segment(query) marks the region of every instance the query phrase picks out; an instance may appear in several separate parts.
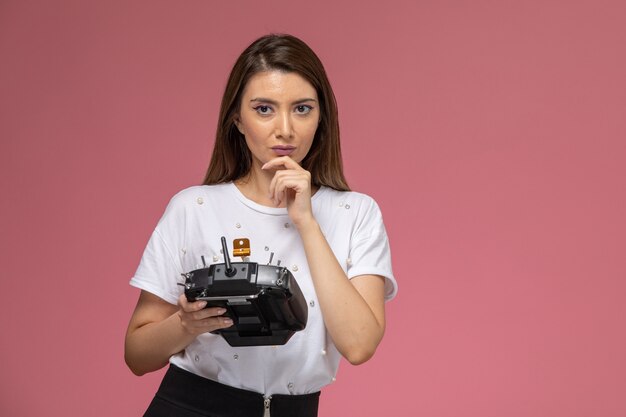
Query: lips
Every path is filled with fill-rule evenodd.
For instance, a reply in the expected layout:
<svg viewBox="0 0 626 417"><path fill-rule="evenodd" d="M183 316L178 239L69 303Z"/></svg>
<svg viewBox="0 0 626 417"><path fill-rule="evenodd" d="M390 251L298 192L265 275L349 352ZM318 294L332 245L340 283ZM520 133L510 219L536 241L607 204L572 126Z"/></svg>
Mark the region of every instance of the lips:
<svg viewBox="0 0 626 417"><path fill-rule="evenodd" d="M275 146L271 148L276 154L280 156L284 156L292 154L295 150L296 148L292 146L286 146L280 145L282 146Z"/></svg>

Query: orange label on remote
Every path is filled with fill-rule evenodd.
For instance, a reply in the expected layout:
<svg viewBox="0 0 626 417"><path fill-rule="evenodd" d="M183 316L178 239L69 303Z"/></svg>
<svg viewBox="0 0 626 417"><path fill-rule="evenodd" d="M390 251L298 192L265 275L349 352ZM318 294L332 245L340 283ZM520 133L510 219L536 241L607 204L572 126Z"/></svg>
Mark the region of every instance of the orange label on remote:
<svg viewBox="0 0 626 417"><path fill-rule="evenodd" d="M237 238L239 239L234 239L233 244L233 256L238 257L250 256L251 251L250 248L250 243L249 239L245 238Z"/></svg>

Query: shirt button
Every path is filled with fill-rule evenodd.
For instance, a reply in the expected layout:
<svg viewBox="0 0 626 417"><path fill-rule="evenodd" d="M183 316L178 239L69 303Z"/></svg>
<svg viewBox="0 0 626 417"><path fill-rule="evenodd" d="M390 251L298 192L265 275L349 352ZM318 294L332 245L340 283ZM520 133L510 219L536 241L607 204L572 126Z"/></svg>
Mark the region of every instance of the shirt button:
<svg viewBox="0 0 626 417"><path fill-rule="evenodd" d="M340 204L339 202L339 207L343 207L344 203L342 201Z"/></svg>
<svg viewBox="0 0 626 417"><path fill-rule="evenodd" d="M321 352L322 355L326 355L327 353L328 352L324 349L322 349Z"/></svg>
<svg viewBox="0 0 626 417"><path fill-rule="evenodd" d="M234 354L233 357L234 360L238 360L239 357L238 354Z"/></svg>
<svg viewBox="0 0 626 417"><path fill-rule="evenodd" d="M284 226L285 228L289 228L290 226L290 224L289 223L285 223Z"/></svg>
<svg viewBox="0 0 626 417"><path fill-rule="evenodd" d="M333 376L331 379L331 382L335 382L336 380L335 376L334 378Z"/></svg>
<svg viewBox="0 0 626 417"><path fill-rule="evenodd" d="M309 304L311 306L309 307L314 307L315 305L315 301L313 300L311 300Z"/></svg>
<svg viewBox="0 0 626 417"><path fill-rule="evenodd" d="M349 267L350 266L352 265L352 261L351 258L347 258L346 263Z"/></svg>
<svg viewBox="0 0 626 417"><path fill-rule="evenodd" d="M269 247L267 246L265 246L264 249L265 251L269 251Z"/></svg>
<svg viewBox="0 0 626 417"><path fill-rule="evenodd" d="M298 267L297 265L293 265L292 268L292 270L295 271L293 272L298 271Z"/></svg>
<svg viewBox="0 0 626 417"><path fill-rule="evenodd" d="M195 355L194 359L197 363L199 360L199 356L197 355Z"/></svg>
<svg viewBox="0 0 626 417"><path fill-rule="evenodd" d="M294 386L295 385L291 382L289 382L287 386L289 390L292 390Z"/></svg>
<svg viewBox="0 0 626 417"><path fill-rule="evenodd" d="M202 205L203 203L203 199L202 197L198 197L197 200L197 204Z"/></svg>
<svg viewBox="0 0 626 417"><path fill-rule="evenodd" d="M345 209L350 209L350 205L348 204L346 204L345 207Z"/></svg>
<svg viewBox="0 0 626 417"><path fill-rule="evenodd" d="M241 228L241 224L240 223L236 223L235 227L237 228Z"/></svg>

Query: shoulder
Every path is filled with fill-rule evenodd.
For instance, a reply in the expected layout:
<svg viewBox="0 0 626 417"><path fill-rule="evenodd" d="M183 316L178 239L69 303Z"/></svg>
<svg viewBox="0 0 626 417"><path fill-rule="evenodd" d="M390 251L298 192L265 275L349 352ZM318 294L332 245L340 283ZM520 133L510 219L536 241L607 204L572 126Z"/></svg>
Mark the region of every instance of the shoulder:
<svg viewBox="0 0 626 417"><path fill-rule="evenodd" d="M184 189L175 194L170 200L159 223L162 224L166 222L177 223L191 216L200 215L200 212L212 207L222 206L227 202L233 200L227 197L232 196L232 191L229 187L230 183L225 184L209 185L202 185L192 186Z"/></svg>
<svg viewBox="0 0 626 417"><path fill-rule="evenodd" d="M364 215L370 213L379 213L380 211L379 207L374 198L366 194L354 191L338 191L327 187L323 187L318 191L319 195L318 199L325 207L343 208L347 213Z"/></svg>
<svg viewBox="0 0 626 417"><path fill-rule="evenodd" d="M316 217L321 224L328 230L341 230L345 233L354 233L365 236L371 234L372 230L383 228L383 221L381 212L378 205L374 199L368 195L359 192L351 191L338 191L330 188L322 187L318 192L319 196L315 195L314 208Z"/></svg>
<svg viewBox="0 0 626 417"><path fill-rule="evenodd" d="M354 204L356 206L367 206L376 205L375 200L370 196L366 194L354 191L339 191L331 188L325 187L321 187L319 191L319 198L323 200L328 201L346 202Z"/></svg>
<svg viewBox="0 0 626 417"><path fill-rule="evenodd" d="M171 199L169 205L185 205L191 203L202 204L205 198L219 198L230 193L231 183L224 183L226 184L206 185L198 185L189 187L182 190L175 194Z"/></svg>
<svg viewBox="0 0 626 417"><path fill-rule="evenodd" d="M192 186L184 189L175 194L170 200L166 209L166 213L171 211L178 212L182 210L186 210L192 207L200 207L208 205L215 201L224 202L229 200L227 196L232 196L231 183L225 183L227 184L203 185Z"/></svg>

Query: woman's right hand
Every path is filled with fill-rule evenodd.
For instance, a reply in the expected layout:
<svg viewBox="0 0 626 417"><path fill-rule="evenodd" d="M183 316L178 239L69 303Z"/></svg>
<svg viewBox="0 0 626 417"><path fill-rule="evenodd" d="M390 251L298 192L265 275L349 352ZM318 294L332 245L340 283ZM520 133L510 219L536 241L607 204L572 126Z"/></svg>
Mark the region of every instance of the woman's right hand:
<svg viewBox="0 0 626 417"><path fill-rule="evenodd" d="M206 308L206 301L201 301L189 302L183 293L178 300L178 305L180 308L177 313L180 319L181 325L185 331L192 335L196 336L205 333L229 327L233 325L233 321L228 317L222 316L227 310L221 307L212 307Z"/></svg>
<svg viewBox="0 0 626 417"><path fill-rule="evenodd" d="M139 375L159 369L167 364L171 356L184 350L200 334L232 326L231 319L222 315L226 311L222 308L205 308L206 302L188 302L184 295L179 297L177 305L172 304L149 292L142 290L136 307L131 318L127 332L125 343L125 360L132 372Z"/></svg>

